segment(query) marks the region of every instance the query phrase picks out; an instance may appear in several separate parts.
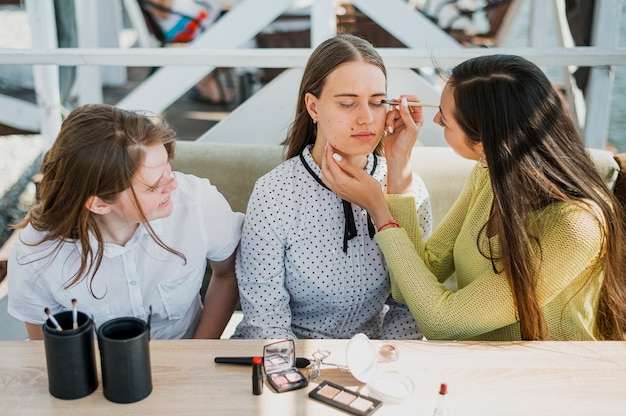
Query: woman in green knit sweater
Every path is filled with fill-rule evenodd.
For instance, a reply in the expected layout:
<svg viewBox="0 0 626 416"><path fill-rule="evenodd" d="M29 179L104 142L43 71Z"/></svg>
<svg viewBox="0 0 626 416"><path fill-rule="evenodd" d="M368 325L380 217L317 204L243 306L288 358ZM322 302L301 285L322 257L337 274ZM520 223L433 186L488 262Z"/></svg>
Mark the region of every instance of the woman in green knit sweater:
<svg viewBox="0 0 626 416"><path fill-rule="evenodd" d="M433 120L443 127L446 141L461 156L478 161L456 202L429 239L424 243L410 195L410 154L423 121L419 108L406 105L407 96L402 98L402 104L388 114L388 129L409 129L415 132L411 141L385 143L388 166L388 194L384 196L379 184L346 163L329 147L326 151L323 166L323 180L335 193L367 209L380 230L375 237L383 252L390 270L394 297L407 303L427 339L536 340L623 340L626 315L626 304L623 214L620 206L597 172L563 103L545 75L536 65L518 56L493 55L469 59L454 68L442 93L439 111ZM459 290L449 292L442 283L455 272Z"/></svg>

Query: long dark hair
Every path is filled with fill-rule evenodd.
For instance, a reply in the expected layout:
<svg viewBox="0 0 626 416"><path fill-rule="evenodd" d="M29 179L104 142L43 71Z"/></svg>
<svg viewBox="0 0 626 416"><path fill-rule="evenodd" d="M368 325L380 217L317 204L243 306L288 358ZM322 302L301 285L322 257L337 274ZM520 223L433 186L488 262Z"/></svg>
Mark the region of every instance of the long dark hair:
<svg viewBox="0 0 626 416"><path fill-rule="evenodd" d="M603 230L601 256L594 267L604 273L598 309L597 322L599 332L606 339L623 339L626 311L623 214L619 203L598 173L573 122L560 97L540 68L527 60L517 56L494 55L470 59L455 67L448 81L453 93L456 105L454 116L471 143L482 142L494 196L492 216L483 229L477 243L481 248L481 241L487 241L485 234L489 228L496 230L501 245L498 258L481 249L485 256L491 259L495 269L505 274L511 288L517 309L522 339L535 340L547 337L545 320L539 305L536 289L536 275L541 264L541 244L528 228L529 214L558 201L574 203L587 209L597 220Z"/></svg>
<svg viewBox="0 0 626 416"><path fill-rule="evenodd" d="M59 134L53 145L45 155L41 170L43 176L40 186L40 199L32 208L27 215L15 228L24 228L30 223L36 230L45 232L45 237L33 246L48 241L57 241L56 250L66 241L73 241L80 244L81 262L77 272L67 281L66 288L76 284L90 274L92 280L101 263L104 252L104 241L93 214L85 205L91 196L96 196L109 203L115 202L122 191L129 189L140 217L146 225L151 236L162 248L185 259L183 254L167 246L152 230L132 188L132 181L144 160L146 147L157 144L164 144L170 160L174 157L176 134L163 119L149 116L103 104L81 106L72 111L63 123ZM90 232L98 243L93 247L90 242Z"/></svg>
<svg viewBox="0 0 626 416"><path fill-rule="evenodd" d="M322 42L312 53L305 67L299 90L295 116L284 144L284 159L288 159L301 153L306 146L315 143L316 137L316 128L307 111L305 103L305 94L310 93L319 98L327 78L337 67L348 62L361 61L374 65L381 69L386 79L387 75L383 60L370 42L350 34L339 34ZM382 155L383 145L381 140L374 151L378 155Z"/></svg>

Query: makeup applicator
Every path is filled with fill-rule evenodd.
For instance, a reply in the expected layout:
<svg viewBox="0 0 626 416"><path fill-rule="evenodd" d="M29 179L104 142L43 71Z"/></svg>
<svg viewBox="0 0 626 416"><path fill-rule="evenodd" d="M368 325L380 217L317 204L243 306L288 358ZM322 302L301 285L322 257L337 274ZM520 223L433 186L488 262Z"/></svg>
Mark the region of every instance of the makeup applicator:
<svg viewBox="0 0 626 416"><path fill-rule="evenodd" d="M439 105L435 104L430 104L426 103L409 101L407 104L410 107L422 107L435 108L439 108ZM401 103L402 102L390 100L382 100L383 105L384 104L395 105L400 105Z"/></svg>
<svg viewBox="0 0 626 416"><path fill-rule="evenodd" d="M215 357L213 362L220 364L250 365L254 364L253 363L253 357ZM295 363L297 368L305 368L309 366L311 362L309 359L301 357L297 357Z"/></svg>
<svg viewBox="0 0 626 416"><path fill-rule="evenodd" d="M78 324L77 305L77 301L76 299L72 299L72 313L73 329L74 329L78 328Z"/></svg>
<svg viewBox="0 0 626 416"><path fill-rule="evenodd" d="M44 310L44 311L50 320L56 328L57 331L62 331L62 328L58 322L55 318L51 313L49 308L47 306Z"/></svg>

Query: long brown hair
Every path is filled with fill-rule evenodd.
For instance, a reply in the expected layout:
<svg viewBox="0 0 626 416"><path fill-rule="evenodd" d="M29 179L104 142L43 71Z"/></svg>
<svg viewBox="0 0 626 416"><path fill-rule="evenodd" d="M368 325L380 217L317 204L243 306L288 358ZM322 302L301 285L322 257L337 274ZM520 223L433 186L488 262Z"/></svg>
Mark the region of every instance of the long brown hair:
<svg viewBox="0 0 626 416"><path fill-rule="evenodd" d="M581 200L590 200L599 210L599 216L589 209L590 214L595 215L604 232L602 254L596 267L604 272L597 317L598 330L604 339L623 339L626 315L623 213L619 203L598 173L561 99L542 70L532 63L518 56L494 55L470 59L455 67L448 81L456 103L454 116L470 143L482 143L494 193L493 211L490 220L499 237L500 247L498 258L485 254L492 261L495 269L505 274L513 293L519 319L522 339L535 340L547 337L545 320L538 302L535 276L540 266L541 250L538 239L529 233L527 226L529 214L560 200L589 206ZM489 228L486 223L481 235Z"/></svg>
<svg viewBox="0 0 626 416"><path fill-rule="evenodd" d="M295 116L284 144L284 156L285 160L300 154L305 147L316 142L317 129L307 111L305 103L305 94L310 93L316 97L320 97L327 78L336 68L343 64L350 62L360 61L377 66L387 78L387 73L383 60L370 42L350 34L339 34L324 41L314 50L309 58L304 71L299 90ZM383 144L381 139L374 152L378 155L382 155Z"/></svg>
<svg viewBox="0 0 626 416"><path fill-rule="evenodd" d="M90 284L102 261L104 250L104 241L93 214L85 205L90 197L96 196L109 203L115 202L122 191L129 189L140 217L146 225L151 236L162 248L185 259L183 254L167 246L154 232L150 226L132 188L132 180L144 161L146 147L157 144L164 144L170 160L174 157L176 134L163 119L121 109L105 104L80 106L72 111L63 123L59 134L50 150L45 154L41 169L43 177L39 187L40 198L21 222L14 228L23 228L30 224L37 230L45 233L45 237L32 245L38 245L48 241L58 241L56 252L64 242L75 242L80 245L81 263L75 274L66 282L66 288L76 284L90 274ZM90 232L98 242L94 248L90 243Z"/></svg>

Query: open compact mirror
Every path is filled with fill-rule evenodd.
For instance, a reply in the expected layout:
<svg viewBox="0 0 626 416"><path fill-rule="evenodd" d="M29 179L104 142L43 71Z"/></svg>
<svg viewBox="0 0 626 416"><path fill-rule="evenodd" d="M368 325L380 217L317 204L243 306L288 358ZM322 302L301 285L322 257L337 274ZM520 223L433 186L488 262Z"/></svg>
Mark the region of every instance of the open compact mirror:
<svg viewBox="0 0 626 416"><path fill-rule="evenodd" d="M365 334L360 333L352 337L346 349L346 361L353 376L358 380L366 384L371 396L386 403L398 403L402 402L412 395L414 391L414 384L411 378L397 371L387 371L379 372L378 365L378 354L375 350L369 339Z"/></svg>
<svg viewBox="0 0 626 416"><path fill-rule="evenodd" d="M283 340L264 346L264 368L267 379L271 386L279 393L299 389L308 385L308 379L296 368L295 345L294 340Z"/></svg>

